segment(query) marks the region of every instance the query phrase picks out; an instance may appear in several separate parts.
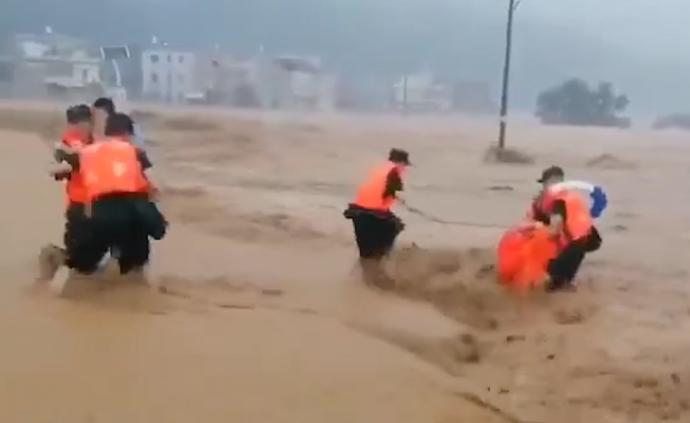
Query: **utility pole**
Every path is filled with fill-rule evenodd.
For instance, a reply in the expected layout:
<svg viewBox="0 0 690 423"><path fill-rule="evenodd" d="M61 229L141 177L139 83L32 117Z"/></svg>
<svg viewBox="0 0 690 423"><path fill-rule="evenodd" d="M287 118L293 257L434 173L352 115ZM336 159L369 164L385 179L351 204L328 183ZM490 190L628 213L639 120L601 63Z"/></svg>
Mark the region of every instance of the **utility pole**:
<svg viewBox="0 0 690 423"><path fill-rule="evenodd" d="M502 90L500 113L499 135L498 146L501 150L505 148L505 141L507 125L508 103L509 87L510 67L512 47L512 34L514 13L522 0L509 0L506 30L506 36L505 53L503 73Z"/></svg>

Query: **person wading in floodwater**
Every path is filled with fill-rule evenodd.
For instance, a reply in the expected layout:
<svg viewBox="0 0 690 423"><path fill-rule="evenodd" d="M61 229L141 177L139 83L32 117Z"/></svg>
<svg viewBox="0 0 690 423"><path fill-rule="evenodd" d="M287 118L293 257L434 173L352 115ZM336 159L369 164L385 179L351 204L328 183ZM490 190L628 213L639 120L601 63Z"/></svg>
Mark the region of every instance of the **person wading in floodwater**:
<svg viewBox="0 0 690 423"><path fill-rule="evenodd" d="M360 262L364 279L367 284L386 289L392 288L394 283L384 272L381 266L382 259L390 253L399 234L404 228L402 221L390 210L397 200L402 201L398 196L398 192L403 191L403 176L407 167L411 165L408 152L400 149L392 149L387 160L375 167L358 188L354 202L350 204L343 214L346 218L352 220L357 245L359 250Z"/></svg>

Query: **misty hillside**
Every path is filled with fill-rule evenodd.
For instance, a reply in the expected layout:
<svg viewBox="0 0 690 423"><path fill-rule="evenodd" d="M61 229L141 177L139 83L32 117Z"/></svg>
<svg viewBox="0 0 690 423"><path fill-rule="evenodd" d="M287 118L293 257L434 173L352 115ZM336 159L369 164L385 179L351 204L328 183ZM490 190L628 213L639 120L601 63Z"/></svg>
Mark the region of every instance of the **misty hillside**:
<svg viewBox="0 0 690 423"><path fill-rule="evenodd" d="M52 0L1 0L0 32L36 32L49 25L59 32L88 37L103 43L124 42L146 44L153 35L185 48L210 49L217 43L224 50L250 55L262 46L269 52L311 54L323 57L328 65L348 74L363 76L394 76L406 70L431 69L446 78L487 81L497 96L501 71L506 1L501 0L195 0L73 0L58 2ZM538 17L542 0L525 0L517 14L513 82L513 105L532 109L537 93L546 86L574 75L594 80L608 79L630 94L633 111L644 112L690 110L687 100L690 93L679 93L677 86L687 87L686 76L690 71L689 59L666 64L636 56L635 45L625 50L610 44L607 35L612 30L591 25L585 29Z"/></svg>

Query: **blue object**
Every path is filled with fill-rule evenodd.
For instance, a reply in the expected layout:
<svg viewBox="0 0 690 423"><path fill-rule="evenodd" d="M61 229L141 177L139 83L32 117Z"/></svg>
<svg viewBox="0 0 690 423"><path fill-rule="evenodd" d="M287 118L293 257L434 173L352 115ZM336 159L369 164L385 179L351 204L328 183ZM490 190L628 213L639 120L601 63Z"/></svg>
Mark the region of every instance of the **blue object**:
<svg viewBox="0 0 690 423"><path fill-rule="evenodd" d="M601 187L595 186L593 190L590 195L592 200L592 204L590 209L590 213L593 218L599 218L608 205L608 200L606 194Z"/></svg>

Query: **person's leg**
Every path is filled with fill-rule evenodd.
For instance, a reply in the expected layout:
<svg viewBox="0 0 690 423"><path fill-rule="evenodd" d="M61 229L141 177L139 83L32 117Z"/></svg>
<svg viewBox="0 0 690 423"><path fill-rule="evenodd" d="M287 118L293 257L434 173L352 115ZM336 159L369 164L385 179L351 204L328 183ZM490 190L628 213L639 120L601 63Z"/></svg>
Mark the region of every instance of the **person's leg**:
<svg viewBox="0 0 690 423"><path fill-rule="evenodd" d="M371 258L376 255L374 249L375 245L372 229L371 218L367 215L361 214L352 218L354 232L360 258Z"/></svg>
<svg viewBox="0 0 690 423"><path fill-rule="evenodd" d="M142 201L148 201L135 198L123 198L120 211L123 224L119 232L121 236L117 241L115 245L119 251L118 261L121 274L126 274L133 270L143 271L144 266L149 262L150 247L149 236L144 214L142 215L140 207Z"/></svg>
<svg viewBox="0 0 690 423"><path fill-rule="evenodd" d="M394 282L386 275L381 265L381 261L385 254L388 243L386 236L388 233L388 228L385 221L374 216L363 214L353 218L354 227L360 254L360 263L362 271L362 275L365 283L385 289L393 288Z"/></svg>
<svg viewBox="0 0 690 423"><path fill-rule="evenodd" d="M65 213L65 224L63 236L63 241L64 249L54 245L50 245L43 248L39 257L41 280L52 280L59 268L64 265L69 268L80 267L78 261L76 263L71 257L77 257L77 261L82 257L81 251L85 249L85 245L89 242L88 238L89 234L86 228L88 221L84 213L84 208L83 204L77 203L70 203Z"/></svg>
<svg viewBox="0 0 690 423"><path fill-rule="evenodd" d="M603 241L599 232L596 227L593 226L591 231L586 240L585 245L585 249L586 253L594 252L600 249Z"/></svg>
<svg viewBox="0 0 690 423"><path fill-rule="evenodd" d="M84 214L82 218L74 220L69 235L70 240L66 243L68 255L67 266L83 274L90 274L95 272L102 266L103 258L107 255L109 248L109 237L107 216L95 215L90 219L86 218Z"/></svg>
<svg viewBox="0 0 690 423"><path fill-rule="evenodd" d="M65 252L66 254L65 265L70 268L77 270L83 273L90 273L96 270L103 270L109 259L109 253L107 252L97 257L96 256L103 249L102 242L103 234L95 234L92 224L92 219L87 218L85 214L84 205L80 203L72 203L68 209L64 237ZM92 270L93 264L98 259L96 267Z"/></svg>
<svg viewBox="0 0 690 423"><path fill-rule="evenodd" d="M54 277L60 267L64 265L67 259L67 255L64 249L52 244L50 244L42 248L39 254L38 261L39 270L38 281L49 281Z"/></svg>
<svg viewBox="0 0 690 423"><path fill-rule="evenodd" d="M90 247L90 234L87 226L89 221L85 215L83 204L73 203L68 208L66 214L66 219L65 230L63 240L66 253L66 266L72 268L78 265L78 261ZM76 263L71 257L76 257Z"/></svg>
<svg viewBox="0 0 690 423"><path fill-rule="evenodd" d="M148 264L150 251L150 243L147 234L134 228L132 229L127 240L119 245L120 255L118 259L121 274L126 274L132 271L143 271L143 268Z"/></svg>
<svg viewBox="0 0 690 423"><path fill-rule="evenodd" d="M397 237L401 231L402 223L396 216L392 216L392 218L385 221L385 226L381 224L381 232L380 236L381 242L381 248L385 256L389 255L393 248Z"/></svg>
<svg viewBox="0 0 690 423"><path fill-rule="evenodd" d="M585 250L581 242L572 242L561 251L558 256L549 262L547 270L550 278L550 283L547 288L550 290L558 290L563 288L572 287L572 284L585 256Z"/></svg>

